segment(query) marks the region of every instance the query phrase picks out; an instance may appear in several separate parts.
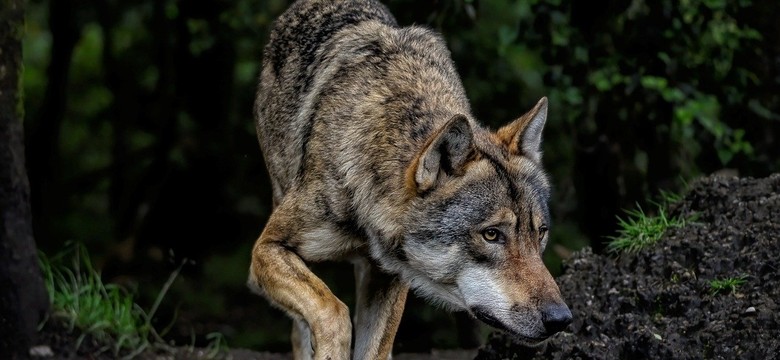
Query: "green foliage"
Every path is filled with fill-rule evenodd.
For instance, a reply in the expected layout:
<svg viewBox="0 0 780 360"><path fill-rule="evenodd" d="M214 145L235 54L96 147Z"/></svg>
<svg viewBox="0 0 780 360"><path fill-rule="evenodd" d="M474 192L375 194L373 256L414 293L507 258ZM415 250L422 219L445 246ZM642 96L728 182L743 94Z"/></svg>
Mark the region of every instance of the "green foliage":
<svg viewBox="0 0 780 360"><path fill-rule="evenodd" d="M587 12L583 5L574 1L533 0L534 18L521 22L521 29L534 29L518 40L539 48L548 65L545 76L547 85L552 87L551 99L559 105L550 108L562 110L569 127L578 133L579 146L592 146L593 138L619 146L625 159L648 158L650 164L666 163L670 165L649 168L647 162L633 163L621 159L624 179L633 183L634 176L646 176L652 172L661 177L676 173L689 177L701 170L709 172L723 166L742 167L759 156L755 146L768 147L761 137L761 126L772 128L773 124L760 118L777 118L780 111L777 97L765 91L779 85L754 62L763 55L759 45L764 38L757 28L764 25L752 15L761 9L754 1L663 1L654 3L639 1L605 4L598 13ZM660 152L652 146L667 146ZM717 164L706 159L717 158Z"/></svg>
<svg viewBox="0 0 780 360"><path fill-rule="evenodd" d="M115 356L124 351L130 352L130 357L148 348L156 334L150 323L151 314L147 314L133 302L133 296L117 285L103 283L99 273L93 268L88 255L83 246L77 245L51 259L41 253L40 260L46 285L50 298L53 318L64 320L71 331L78 329L82 333L79 337L77 347L81 344L86 336L91 336L100 343L107 345L104 351L110 350ZM63 263L70 259L72 264Z"/></svg>
<svg viewBox="0 0 780 360"><path fill-rule="evenodd" d="M736 154L753 156L753 149L744 137L745 131L737 127L742 122L722 117L722 107L745 108L742 93L752 84L760 82L752 69L736 62L735 57L763 38L756 30L737 20L736 16L751 5L751 1L730 2L702 1L684 1L679 2L664 2L663 6L668 12L665 21L650 24L662 34L663 47L647 49L656 52L658 64L640 62L616 53L614 59L607 58L606 68L596 68L596 74L605 69L612 70L611 82L607 83L597 77L591 79L591 83L602 92L615 91L644 92L651 97L654 92L671 106L674 116L670 118L673 136L681 151L696 156L701 149L687 145L702 141L700 129L708 133L722 165L730 164ZM614 20L625 26L632 22L636 25L646 22L653 13L648 4L638 2ZM713 87L708 84L715 82L723 86ZM639 80L638 88L634 88L637 75Z"/></svg>
<svg viewBox="0 0 780 360"><path fill-rule="evenodd" d="M724 294L736 292L737 288L744 284L747 278L747 275L742 275L737 277L732 277L720 279L714 279L709 282L710 286L710 291L712 295L720 294Z"/></svg>

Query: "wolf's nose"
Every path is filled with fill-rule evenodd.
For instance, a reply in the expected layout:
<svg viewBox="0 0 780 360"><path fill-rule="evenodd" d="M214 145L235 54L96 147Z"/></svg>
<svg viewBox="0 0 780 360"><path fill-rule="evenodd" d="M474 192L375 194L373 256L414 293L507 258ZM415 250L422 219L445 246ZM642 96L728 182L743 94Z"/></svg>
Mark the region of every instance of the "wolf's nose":
<svg viewBox="0 0 780 360"><path fill-rule="evenodd" d="M564 304L555 303L546 306L542 311L542 321L545 327L546 332L551 335L561 331L572 321L572 314L568 307Z"/></svg>

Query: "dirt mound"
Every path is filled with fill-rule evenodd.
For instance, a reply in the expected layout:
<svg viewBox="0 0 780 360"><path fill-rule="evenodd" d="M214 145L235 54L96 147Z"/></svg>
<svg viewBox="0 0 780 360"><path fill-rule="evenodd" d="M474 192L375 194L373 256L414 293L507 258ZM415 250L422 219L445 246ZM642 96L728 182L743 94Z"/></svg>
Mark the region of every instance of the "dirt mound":
<svg viewBox="0 0 780 360"><path fill-rule="evenodd" d="M558 335L541 348L531 349L520 346L503 334L493 334L487 345L480 350L478 359L772 359L780 357L780 319L777 313L780 298L780 173L764 179L706 178L696 183L684 200L671 208L673 214L687 218L696 215L696 220L681 228L669 229L657 245L635 255L603 256L584 250L568 261L564 273L558 280L563 294L572 308L575 319L566 332ZM732 291L714 291L711 281L715 280L744 277L744 283Z"/></svg>

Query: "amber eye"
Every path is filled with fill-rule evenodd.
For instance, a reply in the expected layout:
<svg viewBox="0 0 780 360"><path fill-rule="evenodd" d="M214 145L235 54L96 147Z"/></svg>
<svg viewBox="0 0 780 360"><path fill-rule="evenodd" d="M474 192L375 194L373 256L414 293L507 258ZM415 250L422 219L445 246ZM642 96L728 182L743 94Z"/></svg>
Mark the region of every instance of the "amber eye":
<svg viewBox="0 0 780 360"><path fill-rule="evenodd" d="M483 238L487 241L492 241L490 242L498 241L500 237L500 232L497 230L493 228L488 228L482 232Z"/></svg>

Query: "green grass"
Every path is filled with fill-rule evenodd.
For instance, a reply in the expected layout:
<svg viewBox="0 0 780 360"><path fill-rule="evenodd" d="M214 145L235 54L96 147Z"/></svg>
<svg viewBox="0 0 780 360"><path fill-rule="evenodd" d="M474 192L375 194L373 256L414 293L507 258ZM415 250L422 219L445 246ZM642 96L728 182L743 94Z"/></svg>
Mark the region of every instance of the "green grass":
<svg viewBox="0 0 780 360"><path fill-rule="evenodd" d="M229 350L227 343L223 334L219 332L214 332L206 335L206 339L209 340L209 344L206 348L206 356L209 358L216 358L225 353Z"/></svg>
<svg viewBox="0 0 780 360"><path fill-rule="evenodd" d="M77 349L88 335L105 346L99 351L111 351L115 356L121 354L129 358L134 356L153 346L160 347L166 346L151 324L151 320L163 297L182 267L173 272L159 294L151 310L147 313L136 304L132 295L117 285L103 283L100 274L93 268L87 252L82 245L73 245L70 249L51 258L41 254L40 258L42 270L51 303L51 317L64 322L71 331L78 328L80 335L76 345Z"/></svg>
<svg viewBox="0 0 780 360"><path fill-rule="evenodd" d="M626 211L626 218L618 217L618 222L619 228L617 236L609 237L610 241L607 246L607 250L612 253L625 253L634 254L655 244L669 228L683 227L687 221L684 219L668 215L668 208L670 204L677 202L681 200L681 196L667 192L661 191L660 201L650 202L656 206L656 215L652 216L645 213L643 209L639 206L635 209Z"/></svg>
<svg viewBox="0 0 780 360"><path fill-rule="evenodd" d="M732 293L736 291L738 287L742 285L746 282L747 277L746 275L742 275L738 277L733 277L721 279L714 279L710 281L710 290L712 295L723 293Z"/></svg>
<svg viewBox="0 0 780 360"><path fill-rule="evenodd" d="M116 285L103 283L99 273L95 271L83 246L76 245L70 250L62 253L49 260L44 254L41 258L42 268L52 307L52 317L63 320L71 331L78 329L82 332L77 343L78 348L86 336L92 336L98 343L107 344L103 351L111 350L115 356L122 351L129 351L134 354L139 353L148 348L154 330L149 324L151 317L135 304L133 296ZM66 259L72 260L70 265L64 263Z"/></svg>

